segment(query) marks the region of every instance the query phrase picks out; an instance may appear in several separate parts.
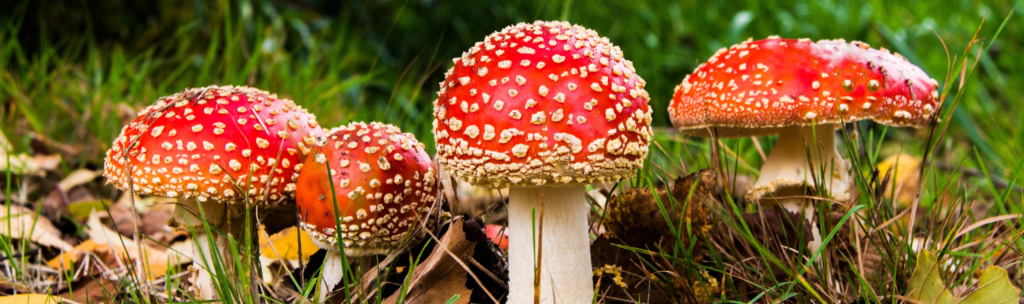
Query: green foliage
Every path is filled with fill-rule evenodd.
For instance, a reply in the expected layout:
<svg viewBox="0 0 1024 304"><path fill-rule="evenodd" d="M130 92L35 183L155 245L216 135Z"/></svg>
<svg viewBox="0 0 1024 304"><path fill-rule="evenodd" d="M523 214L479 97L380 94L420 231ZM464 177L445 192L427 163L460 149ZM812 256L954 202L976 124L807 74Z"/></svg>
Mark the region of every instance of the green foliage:
<svg viewBox="0 0 1024 304"><path fill-rule="evenodd" d="M968 304L999 304L1018 303L1020 290L1012 285L1005 270L997 266L990 266L983 271L978 279L977 289L964 297L956 298L946 289L941 277L940 266L935 255L926 250L922 250L917 257L917 265L909 284L907 298L924 303L947 304L957 303Z"/></svg>
<svg viewBox="0 0 1024 304"><path fill-rule="evenodd" d="M423 138L429 134L432 94L453 59L488 34L512 23L564 18L594 29L621 47L647 81L654 109L666 109L674 88L684 76L718 50L751 37L757 39L773 35L796 38L860 40L901 53L942 82L949 63L938 33L954 54L968 42L985 13L1000 19L1016 4L1005 0L982 3L966 0L949 2L849 1L725 1L709 3L694 1L500 1L485 3L454 1L355 1L342 4L326 1L293 2L264 0L228 1L161 1L153 3L124 0L107 0L50 7L27 1L0 15L0 71L0 100L4 102L2 128L37 133L60 142L85 144L81 160L97 160L132 112L121 109L121 104L137 108L185 88L217 83L256 86L291 98L318 114L324 126L334 126L350 120L377 120L392 123ZM1024 27L1011 22L999 40L984 41L988 56L981 56L979 77L974 78L961 108L954 117L956 138L978 146L997 176L1014 177L1019 151L993 146L992 142L1024 147L1024 111L1004 111L1021 100L1021 89L1009 84L1024 82L1014 71L1022 64L1013 55L1021 53ZM665 111L654 111L656 126L670 127ZM893 140L907 140L913 133L902 131L893 133ZM999 24L990 22L982 30L982 39ZM920 151L924 148L911 141L905 149ZM951 146L956 154L970 152L961 146ZM21 150L27 147L27 141L16 143Z"/></svg>

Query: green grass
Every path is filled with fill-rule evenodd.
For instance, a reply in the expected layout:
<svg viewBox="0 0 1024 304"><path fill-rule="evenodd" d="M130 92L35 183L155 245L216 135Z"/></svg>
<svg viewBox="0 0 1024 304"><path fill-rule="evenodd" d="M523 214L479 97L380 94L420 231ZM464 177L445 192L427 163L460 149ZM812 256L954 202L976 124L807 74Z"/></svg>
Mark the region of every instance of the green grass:
<svg viewBox="0 0 1024 304"><path fill-rule="evenodd" d="M837 297L824 278L841 274L848 288L877 297L900 295L914 265L906 239L897 236L919 236L934 240L933 249L965 271L949 271L948 284L970 282L972 271L1005 254L1020 254L1024 240L1007 236L1021 233L1020 219L976 229L959 238L952 237L971 223L985 218L1020 212L1024 196L1015 186L1021 184L1024 149L1023 73L1024 35L1024 1L925 1L910 3L895 1L724 1L716 3L661 1L512 1L478 4L452 2L394 1L356 2L337 7L315 1L303 5L273 1L176 1L136 15L108 3L68 4L49 11L25 1L0 14L0 129L12 142L14 152L33 152L33 138L65 156L60 175L80 167L96 169L124 123L134 118L138 109L186 87L227 84L255 86L292 99L318 116L322 125L330 127L357 120L390 122L419 137L431 153L431 102L450 60L490 33L515 22L557 18L590 27L620 46L648 83L658 146L653 145L649 163L631 184L648 188L702 168L721 166L726 177L755 176L762 162L753 140L770 153L773 137L726 139L716 148L708 140L683 137L672 132L665 110L675 84L718 49L748 39L778 35L795 38L858 40L899 52L943 84L943 121L930 130L889 128L869 123L854 124L860 139L854 144L847 132L845 155L852 159L860 193L872 194L886 176L870 172L882 158L900 152L927 156L920 202L922 218L911 227L900 221L891 223L892 237L874 244L886 258L884 268L898 283L862 280L835 262L845 257L842 252L821 252L821 265L775 255L762 245L750 242L765 259L787 271L788 280L777 276L758 277L756 293L741 282L767 270L737 262L731 255L710 248L712 262L692 265L718 277L726 291L721 301L793 300L827 302ZM872 229L899 215L890 198L861 195L860 207L842 209L848 221L859 208ZM736 238L754 241L741 215L757 209L726 196L721 217ZM22 189L24 178L8 174L4 177L7 200ZM0 237L3 254L12 257L22 244ZM1018 259L1002 263L1017 270L1013 282L1024 282ZM688 249L663 253L677 261L688 261ZM673 233L688 234L689 228L673 222ZM998 206L975 214L971 206ZM15 273L23 274L22 263L13 263ZM29 193L34 202L47 193ZM823 226L823 236L837 232ZM358 278L350 273L345 280L350 283ZM975 169L966 175L958 169Z"/></svg>

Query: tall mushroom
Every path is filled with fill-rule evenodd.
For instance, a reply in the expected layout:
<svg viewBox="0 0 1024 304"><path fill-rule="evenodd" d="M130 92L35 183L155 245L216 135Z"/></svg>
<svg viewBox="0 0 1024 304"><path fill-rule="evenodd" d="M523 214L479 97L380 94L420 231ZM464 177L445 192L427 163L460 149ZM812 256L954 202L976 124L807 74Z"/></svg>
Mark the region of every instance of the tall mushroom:
<svg viewBox="0 0 1024 304"><path fill-rule="evenodd" d="M206 235L199 207L211 229L224 231L239 242L243 241L245 207L258 205L264 210L279 208L287 209L294 208L292 200L297 174L301 168L301 162L313 146L315 137L323 134L313 115L288 100L255 88L226 86L185 89L176 94L158 99L156 103L144 109L135 120L125 126L107 154L104 165L106 181L124 190L134 189L137 194L163 196L178 199L174 220L179 228L195 232L194 239L197 245L192 257L199 269L193 269L193 291L202 299L217 298L210 271L216 257L225 257L222 264L231 276L236 261L231 254L229 240L217 234ZM252 229L251 241L257 241L256 229ZM217 254L209 246L211 240L216 244ZM243 259L249 254L241 251Z"/></svg>
<svg viewBox="0 0 1024 304"><path fill-rule="evenodd" d="M402 132L395 126L374 122L369 124L357 122L331 130L326 139L305 161L304 168L297 181L296 201L302 228L306 230L317 245L328 252L322 272L320 301L325 301L327 294L341 279L343 266L337 241L341 240L346 256L361 257L360 264L364 271L375 265L374 256L387 253L398 247L405 238L421 238L424 232L416 228L424 224L428 227L433 220L429 213L435 206L437 190L437 173L430 157L412 134Z"/></svg>
<svg viewBox="0 0 1024 304"><path fill-rule="evenodd" d="M494 188L509 187L509 230L516 232L509 240L510 286L509 303L526 303L534 300L534 268L540 255L540 296L544 302L580 303L590 302L593 295L587 219L589 206L585 198L585 185L597 182L613 182L633 176L643 165L652 133L648 94L643 88L645 83L636 73L631 62L623 58L623 52L592 30L562 22L538 22L531 24L521 23L490 35L454 61L454 66L447 72L434 105L434 132L439 161L445 171L475 185ZM534 225L531 209L542 215L543 229ZM543 240L540 254L531 235Z"/></svg>
<svg viewBox="0 0 1024 304"><path fill-rule="evenodd" d="M886 125L920 127L928 123L942 103L938 99L937 82L904 58L885 49L875 50L865 43L836 40L783 39L775 36L762 40L745 42L719 51L706 62L701 64L676 87L674 97L668 109L673 124L683 132L708 137L708 127L721 137L734 137L779 134L778 140L761 169L759 178L746 197L747 201L776 202L790 212L803 213L812 224L813 240L808 244L812 252L821 246L821 235L815 222L813 205L808 208L810 200L791 196L803 196L807 187L821 189L828 193L818 193L841 201L850 199L852 182L848 173L850 165L836 150L834 134L840 123L869 119Z"/></svg>

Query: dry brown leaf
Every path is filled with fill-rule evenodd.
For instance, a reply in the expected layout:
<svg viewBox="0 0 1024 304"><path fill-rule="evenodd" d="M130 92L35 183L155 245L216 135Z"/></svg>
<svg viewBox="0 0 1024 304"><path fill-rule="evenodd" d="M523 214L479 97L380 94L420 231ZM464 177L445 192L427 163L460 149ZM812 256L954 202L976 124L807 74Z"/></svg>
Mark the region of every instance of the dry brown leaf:
<svg viewBox="0 0 1024 304"><path fill-rule="evenodd" d="M120 292L119 288L120 284L116 281L108 280L102 277L88 276L82 280L73 283L72 288L61 294L62 297L70 299L78 303L115 303L112 298Z"/></svg>
<svg viewBox="0 0 1024 304"><path fill-rule="evenodd" d="M456 294L461 295L455 303L469 303L472 291L465 287L468 279L468 272L458 262L453 259L451 254L459 257L472 256L476 242L467 241L463 228L464 222L460 219L453 222L445 235L441 239L439 244L423 262L418 265L413 273L407 293L403 303L438 303L446 301ZM399 292L385 299L384 303L392 304L398 302ZM452 253L448 254L441 246L445 247Z"/></svg>
<svg viewBox="0 0 1024 304"><path fill-rule="evenodd" d="M8 205L6 206L0 206L0 234L7 235L16 239L28 239L35 243L45 246L57 248L61 250L71 250L73 246L62 240L60 231L46 218L42 216L36 216L36 213L28 208L14 205ZM10 216L8 216L8 207L10 211Z"/></svg>
<svg viewBox="0 0 1024 304"><path fill-rule="evenodd" d="M13 174L44 176L47 170L54 170L61 161L60 155L46 155L30 156L24 153L18 154L11 154L13 147L11 146L1 130L0 131L0 171L7 171L9 168ZM8 157L10 161L8 164Z"/></svg>
<svg viewBox="0 0 1024 304"><path fill-rule="evenodd" d="M132 239L124 236L102 224L97 213L93 212L87 222L87 232L90 238L69 252L65 252L47 263L51 267L66 269L80 261L84 253L91 252L98 256L112 268L124 268L126 263L134 263L144 256L146 272L151 280L166 274L169 267L189 262L188 257L183 255L191 252L182 250L178 251L155 247L143 244L141 254L137 245Z"/></svg>
<svg viewBox="0 0 1024 304"><path fill-rule="evenodd" d="M54 304L61 303L65 300L63 298L51 295L41 294L23 294L19 295L5 296L0 297L0 304Z"/></svg>
<svg viewBox="0 0 1024 304"><path fill-rule="evenodd" d="M57 154L51 155L42 155L30 156L24 153L13 155L8 155L0 150L0 171L5 171L10 170L12 173L20 175L28 175L45 176L46 171L54 170L61 161L61 156ZM10 163L8 163L8 156L10 159Z"/></svg>

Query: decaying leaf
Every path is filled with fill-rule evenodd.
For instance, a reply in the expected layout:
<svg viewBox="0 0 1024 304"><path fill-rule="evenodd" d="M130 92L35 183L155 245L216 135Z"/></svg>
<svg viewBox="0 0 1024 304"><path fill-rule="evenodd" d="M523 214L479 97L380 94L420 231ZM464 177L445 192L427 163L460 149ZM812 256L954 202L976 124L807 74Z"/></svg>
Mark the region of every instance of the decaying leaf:
<svg viewBox="0 0 1024 304"><path fill-rule="evenodd" d="M72 287L60 295L77 303L117 303L113 300L121 291L122 282L115 280L108 280L99 276L86 276L81 280L72 283Z"/></svg>
<svg viewBox="0 0 1024 304"><path fill-rule="evenodd" d="M468 241L463 230L464 221L460 219L453 222L445 235L441 237L440 242L426 259L419 264L414 271L403 303L435 303L441 299L448 299L457 294L461 296L455 303L469 303L472 291L466 287L468 272L452 256L461 257L472 256L476 242ZM396 293L386 299L384 303L397 303L400 295ZM462 264L469 264L464 260ZM448 253L442 247L447 248Z"/></svg>
<svg viewBox="0 0 1024 304"><path fill-rule="evenodd" d="M717 289L717 281L703 273L696 272L690 263L674 263L661 255L658 251L673 252L677 246L673 226L679 232L682 248L691 259L698 262L704 258L706 238L713 225L709 208L711 191L715 184L715 172L709 168L684 177L677 178L672 190L656 189L657 199L649 187L634 188L609 199L606 211L605 227L608 231L591 245L592 265L596 266L595 275L600 281L599 289L606 303L632 303L705 302ZM666 276L670 282L660 279L652 273L667 269L674 274ZM658 269L650 268L648 262L657 265ZM623 249L619 246L627 246L636 250Z"/></svg>
<svg viewBox="0 0 1024 304"><path fill-rule="evenodd" d="M1018 303L1020 299L1020 290L1012 285L1005 270L997 266L990 266L981 272L977 280L977 289L964 297L956 298L946 289L942 280L937 258L927 250L921 250L918 255L916 267L909 284L907 298L923 303L950 304L956 303L965 304L1005 304Z"/></svg>
<svg viewBox="0 0 1024 304"><path fill-rule="evenodd" d="M67 269L81 261L85 253L93 253L106 263L109 268L125 268L127 263L135 263L141 259L145 263L146 272L151 280L165 274L170 267L191 261L186 255L191 253L191 249L179 246L170 249L142 244L142 253L139 252L139 247L130 237L125 237L102 224L97 213L93 212L87 222L87 232L90 238L77 246L72 250L68 250L47 263L50 267Z"/></svg>
<svg viewBox="0 0 1024 304"><path fill-rule="evenodd" d="M61 161L61 156L57 154L51 155L40 155L30 156L24 153L7 155L2 151L0 151L0 171L5 171L10 170L12 173L20 175L28 175L45 176L46 171L55 170ZM8 164L8 157L11 159Z"/></svg>
<svg viewBox="0 0 1024 304"><path fill-rule="evenodd" d="M96 171L85 169L77 169L69 174L57 184L59 188L66 191L71 189L76 186L84 184L89 182L93 180L103 173L100 171Z"/></svg>
<svg viewBox="0 0 1024 304"><path fill-rule="evenodd" d="M73 247L62 239L60 231L46 218L42 216L37 216L35 212L25 207L14 205L0 205L0 234L7 235L15 239L27 239L33 242L44 246L53 247L64 251L71 250ZM8 207L10 211L8 215Z"/></svg>
<svg viewBox="0 0 1024 304"><path fill-rule="evenodd" d="M39 155L31 156L25 153L15 154L11 153L13 148L9 143L1 130L0 133L0 172L10 170L12 173L22 175L31 175L44 176L47 170L54 170L60 162L61 158L59 154L49 155Z"/></svg>
<svg viewBox="0 0 1024 304"><path fill-rule="evenodd" d="M920 182L920 168L922 160L919 157L907 154L895 154L880 162L877 168L880 175L884 176L889 170L893 170L890 184L886 188L885 197L890 197L894 190L896 194L895 201L900 208L906 208L910 206L913 201ZM895 181L895 187L892 186L892 181Z"/></svg>

